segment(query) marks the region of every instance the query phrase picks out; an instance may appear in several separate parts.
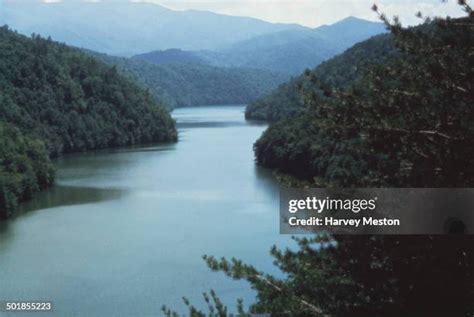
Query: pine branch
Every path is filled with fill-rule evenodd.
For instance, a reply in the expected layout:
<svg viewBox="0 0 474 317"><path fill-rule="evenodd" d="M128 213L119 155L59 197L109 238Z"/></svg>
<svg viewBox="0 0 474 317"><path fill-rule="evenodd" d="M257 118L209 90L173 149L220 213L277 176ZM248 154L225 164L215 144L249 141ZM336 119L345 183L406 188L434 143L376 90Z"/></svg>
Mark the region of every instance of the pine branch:
<svg viewBox="0 0 474 317"><path fill-rule="evenodd" d="M294 298L301 304L307 308L318 316L325 317L330 317L330 315L324 314L323 310L316 306L297 296L293 294L289 294ZM260 275L255 275L254 278L258 279L263 282L277 291L281 293L285 293L285 291L280 287L273 283L265 277L264 276L259 274Z"/></svg>
<svg viewBox="0 0 474 317"><path fill-rule="evenodd" d="M463 140L463 138L457 138L435 130L411 130L396 128L381 128L371 127L370 130L384 131L389 132L393 132L409 134L418 134L427 136L429 135L441 137L445 139L458 141L459 140Z"/></svg>

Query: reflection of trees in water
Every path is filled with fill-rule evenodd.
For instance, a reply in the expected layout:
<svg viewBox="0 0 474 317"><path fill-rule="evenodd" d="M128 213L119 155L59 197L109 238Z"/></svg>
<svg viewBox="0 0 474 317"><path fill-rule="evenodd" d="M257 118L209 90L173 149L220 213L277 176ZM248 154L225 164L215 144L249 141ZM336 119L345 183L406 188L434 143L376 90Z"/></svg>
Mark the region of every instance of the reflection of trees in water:
<svg viewBox="0 0 474 317"><path fill-rule="evenodd" d="M255 178L255 183L256 181L260 192L263 192L268 200L274 202L279 201L279 197L280 187L273 172L271 170L255 165L254 169L256 177Z"/></svg>
<svg viewBox="0 0 474 317"><path fill-rule="evenodd" d="M10 226L9 221L0 221L0 243L5 240L8 236L7 233L10 229Z"/></svg>
<svg viewBox="0 0 474 317"><path fill-rule="evenodd" d="M33 200L22 205L20 211L21 214L28 212L42 209L91 203L113 200L123 196L125 194L125 190L120 189L79 187L69 186L63 186L59 185L54 187L47 191L41 193Z"/></svg>

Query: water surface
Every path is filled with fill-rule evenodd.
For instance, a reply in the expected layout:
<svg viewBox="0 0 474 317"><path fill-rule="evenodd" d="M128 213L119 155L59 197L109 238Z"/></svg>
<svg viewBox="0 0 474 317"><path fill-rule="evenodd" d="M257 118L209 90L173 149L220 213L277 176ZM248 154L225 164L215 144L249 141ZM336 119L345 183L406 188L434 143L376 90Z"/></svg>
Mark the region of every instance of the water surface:
<svg viewBox="0 0 474 317"><path fill-rule="evenodd" d="M234 306L236 298L242 298L249 304L255 295L246 282L232 281L220 273L211 273L201 258L203 254L240 258L265 271L275 272L268 251L273 244L288 245L288 238L278 235L278 187L270 173L255 166L252 145L266 127L245 122L243 114L244 106L227 106L179 109L172 114L178 121L180 140L177 144L148 146L65 156L56 162L58 170L57 186L43 193L23 207L27 212L13 220L0 224L0 300L51 300L55 305L53 316L160 316L162 304L183 310L181 297L186 296L193 302L203 305L201 293L214 289L228 305Z"/></svg>

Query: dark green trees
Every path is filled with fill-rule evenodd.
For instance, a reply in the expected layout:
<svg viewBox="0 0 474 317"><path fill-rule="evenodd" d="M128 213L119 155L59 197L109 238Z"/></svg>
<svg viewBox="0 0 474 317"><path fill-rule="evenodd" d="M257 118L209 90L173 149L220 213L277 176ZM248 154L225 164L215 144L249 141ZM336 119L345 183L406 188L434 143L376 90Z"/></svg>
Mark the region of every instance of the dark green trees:
<svg viewBox="0 0 474 317"><path fill-rule="evenodd" d="M262 120L273 122L286 118L293 117L305 109L305 101L301 90L307 92L312 91L322 94L321 88L311 82L311 77L315 77L326 84L334 88L346 88L363 75L365 69L369 68L375 64L380 64L396 56L398 52L395 48L395 44L393 40L393 36L389 34L383 34L371 38L355 45L343 53L321 64L311 71L307 71L303 74L282 85L267 96L257 100L248 105L246 111L246 118Z"/></svg>
<svg viewBox="0 0 474 317"><path fill-rule="evenodd" d="M287 79L288 75L258 69L244 68L218 67L196 62L156 64L138 57L130 58L123 58L90 52L88 53L110 65L117 65L118 69L124 74L132 77L148 89L153 96L171 108L189 106L243 104L253 101L267 94Z"/></svg>
<svg viewBox="0 0 474 317"><path fill-rule="evenodd" d="M51 185L54 179L54 170L43 142L23 135L19 129L0 122L0 219L9 217L16 208L19 202L30 199L34 193Z"/></svg>
<svg viewBox="0 0 474 317"><path fill-rule="evenodd" d="M391 24L384 15L379 15L391 31L398 50L397 56L367 70L364 75L346 87L331 87L312 74L307 74L311 89L302 89L305 108L295 117L273 124L255 145L256 156L259 163L304 179L313 186L354 187L469 187L474 185L474 92L473 87L474 13L464 0L458 2L466 11L466 18L429 20L422 28L403 29L396 18ZM271 252L277 266L284 273L284 278L275 278L237 260L205 258L209 267L237 279L246 279L257 292L257 299L249 312L281 316L470 316L474 314L474 239L465 236L339 236L321 236L311 239L298 239L298 250L280 250L274 247ZM211 314L203 313L190 305L190 316L223 316L228 313L211 301ZM240 311L238 315L249 316L248 312Z"/></svg>
<svg viewBox="0 0 474 317"><path fill-rule="evenodd" d="M155 102L152 97L133 83L119 75L115 69L103 64L75 49L35 36L31 40L2 28L0 32L0 78L3 99L0 105L0 119L9 122L41 137L45 140L48 148L53 154L147 142L176 140L176 134L173 121L165 110Z"/></svg>
<svg viewBox="0 0 474 317"><path fill-rule="evenodd" d="M28 199L33 192L50 184L52 180L51 168L47 156L56 156L63 153L150 142L175 141L177 137L174 121L169 114L150 94L119 74L116 69L98 61L80 51L35 35L31 38L27 38L2 27L0 33L0 122L7 122L0 139L3 145L0 151L0 167L3 168L0 190L0 209L3 215L11 214L16 201ZM23 140L17 144L14 140Z"/></svg>
<svg viewBox="0 0 474 317"><path fill-rule="evenodd" d="M404 29L398 24L390 25L397 46L400 52L398 57L367 70L364 76L345 89L332 88L309 72L309 79L325 96L314 92L316 88L305 92L304 98L306 107L298 116L273 125L255 145L257 159L262 165L274 168L323 185L340 186L389 186L412 187L472 186L474 177L474 129L472 123L474 119L472 79L474 75L472 65L472 52L474 41L472 18L435 20L421 28Z"/></svg>

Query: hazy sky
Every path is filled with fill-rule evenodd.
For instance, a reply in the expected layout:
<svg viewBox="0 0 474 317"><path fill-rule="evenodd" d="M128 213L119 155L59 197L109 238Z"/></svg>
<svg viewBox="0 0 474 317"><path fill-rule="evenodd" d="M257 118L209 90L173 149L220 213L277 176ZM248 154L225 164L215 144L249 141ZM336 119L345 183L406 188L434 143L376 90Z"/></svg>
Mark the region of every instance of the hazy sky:
<svg viewBox="0 0 474 317"><path fill-rule="evenodd" d="M420 1L404 0L284 0L222 0L218 1L194 0L181 1L161 0L146 0L150 2L155 2L173 9L191 9L206 10L224 14L253 17L273 22L296 23L311 27L335 22L347 16L355 16L366 19L375 20L376 16L370 9L374 2L378 4L382 10L391 16L399 15L406 24L418 23L419 19L415 18L415 13L419 11L429 15L444 15L458 16L461 12L455 0L448 0L446 4L439 0L424 0Z"/></svg>
<svg viewBox="0 0 474 317"><path fill-rule="evenodd" d="M98 2L103 1L154 2L175 10L185 10L190 9L203 10L230 15L253 17L272 22L295 23L312 27L333 23L348 16L353 16L376 21L376 16L370 9L375 2L388 16L399 15L402 21L406 25L413 25L421 21L414 16L416 12L420 11L429 16L459 16L462 12L457 4L457 0L447 0L445 4L440 0L423 0L419 1L405 0L184 0L63 0L39 0L45 2L78 1ZM22 0L9 0L13 2ZM467 0L472 4L473 0Z"/></svg>

